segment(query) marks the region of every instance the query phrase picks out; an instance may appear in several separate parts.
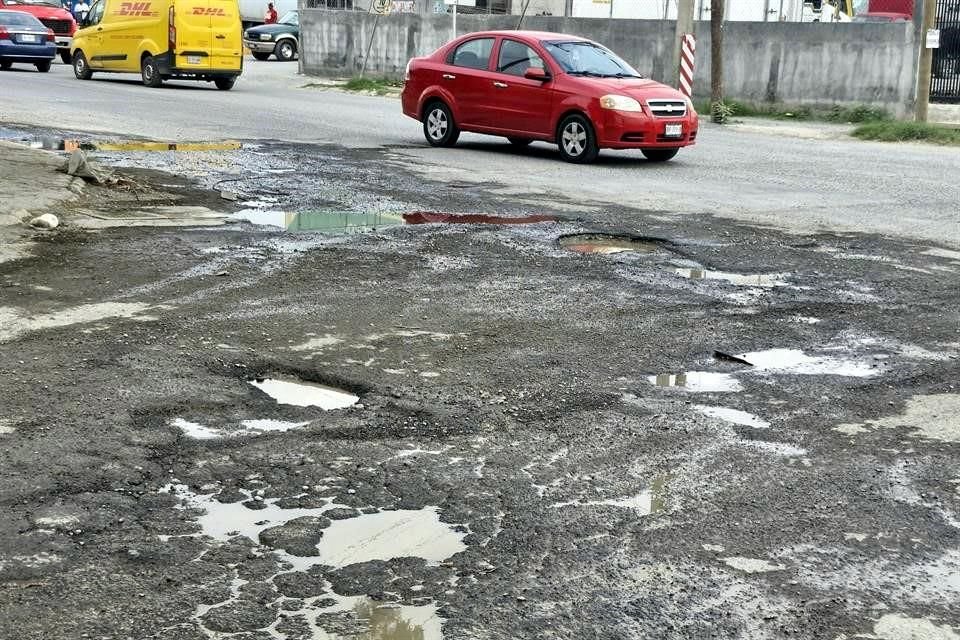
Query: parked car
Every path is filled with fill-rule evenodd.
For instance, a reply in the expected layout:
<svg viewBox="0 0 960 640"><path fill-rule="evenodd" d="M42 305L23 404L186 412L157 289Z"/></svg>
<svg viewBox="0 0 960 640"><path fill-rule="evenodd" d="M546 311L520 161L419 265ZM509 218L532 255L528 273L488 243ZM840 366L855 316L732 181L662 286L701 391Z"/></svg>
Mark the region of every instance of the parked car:
<svg viewBox="0 0 960 640"><path fill-rule="evenodd" d="M230 90L242 71L243 56L240 20L236 0L157 0L147 3L117 2L113 0L95 0L72 44L74 74L78 79L89 80L95 72L140 73L144 85L155 88L168 79L188 79L212 82L221 90Z"/></svg>
<svg viewBox="0 0 960 640"><path fill-rule="evenodd" d="M0 10L0 70L7 71L15 63L33 64L39 72L48 72L56 55L55 35L52 30L46 27L35 17L27 13L16 11Z"/></svg>
<svg viewBox="0 0 960 640"><path fill-rule="evenodd" d="M63 63L70 64L70 48L73 37L77 29L77 24L71 13L63 8L59 0L0 0L0 10L6 10L19 11L31 14L36 18L46 27L52 30L55 35L55 47Z"/></svg>
<svg viewBox="0 0 960 640"><path fill-rule="evenodd" d="M600 149L639 149L650 161L665 161L674 157L680 148L694 144L698 133L698 117L691 102L679 91L645 78L606 47L583 38L555 33L524 31L475 32L452 41L428 57L412 59L408 64L402 98L403 113L422 122L425 137L430 146L454 146L462 130L505 137L518 148L538 140L557 144L563 160L582 164L595 160Z"/></svg>
<svg viewBox="0 0 960 640"><path fill-rule="evenodd" d="M251 52L255 59L262 61L266 60L273 54L279 61L290 61L294 59L299 49L299 19L297 11L289 11L277 23L258 26L247 29L244 33L244 44Z"/></svg>

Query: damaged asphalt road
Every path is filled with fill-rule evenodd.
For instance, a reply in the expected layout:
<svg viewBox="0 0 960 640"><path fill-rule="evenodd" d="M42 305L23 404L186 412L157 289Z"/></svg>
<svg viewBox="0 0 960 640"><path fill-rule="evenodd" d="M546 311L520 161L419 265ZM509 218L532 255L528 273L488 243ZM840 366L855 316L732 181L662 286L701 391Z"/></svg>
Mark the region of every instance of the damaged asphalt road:
<svg viewBox="0 0 960 640"><path fill-rule="evenodd" d="M412 173L392 151L264 144L235 154L112 156L111 162L143 166L130 179L168 193L169 204L233 207L218 192L230 188L261 209L403 212L422 210L520 215L557 213L563 220L526 225L398 225L359 235L297 233L239 222L188 228L120 227L87 232L70 226L72 211L106 210L99 190L66 207L64 228L36 236L31 257L0 264L0 503L0 636L12 638L298 639L637 638L956 638L960 632L960 416L959 252L929 244L856 234L788 235L702 216L611 208L468 183L450 185ZM260 173L243 173L255 153ZM626 234L614 242L611 250L602 233Z"/></svg>

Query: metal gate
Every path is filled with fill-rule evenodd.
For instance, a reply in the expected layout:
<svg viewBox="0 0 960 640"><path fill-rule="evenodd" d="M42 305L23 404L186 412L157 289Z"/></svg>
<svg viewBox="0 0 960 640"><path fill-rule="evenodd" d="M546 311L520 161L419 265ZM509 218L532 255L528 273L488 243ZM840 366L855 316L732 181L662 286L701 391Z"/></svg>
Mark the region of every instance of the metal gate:
<svg viewBox="0 0 960 640"><path fill-rule="evenodd" d="M951 102L960 103L960 0L939 0L937 7L936 28L940 30L940 47L933 51L932 71L930 100L937 102Z"/></svg>

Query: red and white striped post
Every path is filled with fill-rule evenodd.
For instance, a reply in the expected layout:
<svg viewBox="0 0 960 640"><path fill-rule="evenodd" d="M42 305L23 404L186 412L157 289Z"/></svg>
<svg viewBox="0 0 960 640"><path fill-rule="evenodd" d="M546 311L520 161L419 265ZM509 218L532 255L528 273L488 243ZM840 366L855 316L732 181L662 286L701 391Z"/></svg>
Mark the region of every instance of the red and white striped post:
<svg viewBox="0 0 960 640"><path fill-rule="evenodd" d="M681 41L680 69L679 76L679 90L689 98L692 98L692 89L695 59L696 40L693 34L683 34Z"/></svg>

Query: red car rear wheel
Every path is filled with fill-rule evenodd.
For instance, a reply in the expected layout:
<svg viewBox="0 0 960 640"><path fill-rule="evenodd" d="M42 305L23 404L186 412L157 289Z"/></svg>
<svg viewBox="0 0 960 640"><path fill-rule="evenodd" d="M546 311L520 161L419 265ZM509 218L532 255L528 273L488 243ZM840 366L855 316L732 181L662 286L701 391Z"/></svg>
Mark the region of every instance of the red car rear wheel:
<svg viewBox="0 0 960 640"><path fill-rule="evenodd" d="M454 146L460 136L460 131L448 106L441 101L434 101L428 105L424 111L423 125L424 135L429 145L437 147L449 147Z"/></svg>

